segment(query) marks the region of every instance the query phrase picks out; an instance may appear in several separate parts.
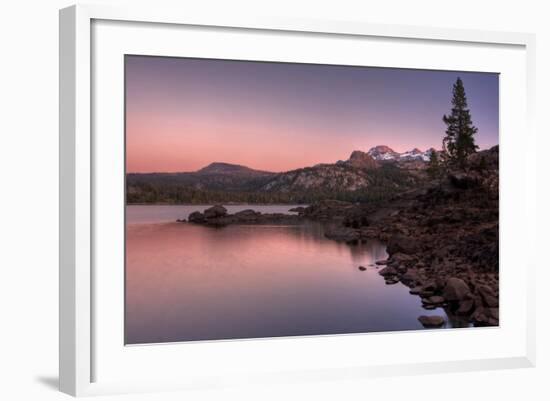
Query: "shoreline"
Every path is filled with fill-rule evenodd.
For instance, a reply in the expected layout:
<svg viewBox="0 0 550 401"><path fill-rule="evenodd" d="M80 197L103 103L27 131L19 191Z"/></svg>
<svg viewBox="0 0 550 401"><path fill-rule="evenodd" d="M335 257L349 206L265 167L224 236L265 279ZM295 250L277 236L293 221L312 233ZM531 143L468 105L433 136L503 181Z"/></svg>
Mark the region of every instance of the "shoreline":
<svg viewBox="0 0 550 401"><path fill-rule="evenodd" d="M325 237L335 241L356 244L376 239L387 245L388 259L378 262L379 274L389 286L400 282L409 288L409 293L420 297L424 309L431 310L442 307L450 320L466 322L475 326L499 326L498 223L498 170L482 175L473 170L469 172L454 172L419 189L400 194L383 206L329 200L318 202L306 207L296 207L296 215L262 213L249 209L230 215L222 205L216 205L202 212L195 211L189 215L189 223L217 227L234 224L271 224L280 221L289 221L295 224L308 220L323 222L333 227L325 231ZM425 327L436 328L445 325L444 317L419 316L419 320Z"/></svg>

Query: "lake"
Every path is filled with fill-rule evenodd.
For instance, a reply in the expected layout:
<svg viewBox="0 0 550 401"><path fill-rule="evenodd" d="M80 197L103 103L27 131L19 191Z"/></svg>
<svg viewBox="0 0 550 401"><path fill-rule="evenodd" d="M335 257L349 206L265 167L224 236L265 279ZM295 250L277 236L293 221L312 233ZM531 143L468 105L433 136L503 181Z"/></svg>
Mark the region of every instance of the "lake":
<svg viewBox="0 0 550 401"><path fill-rule="evenodd" d="M298 225L235 225L217 228L174 222L197 210L203 211L209 205L189 205L164 206L127 206L126 268L126 344L135 344L188 341L371 332L424 329L417 319L420 315L445 315L444 309L424 310L420 298L409 294L409 289L402 284L386 285L374 263L387 257L385 245L375 240L356 245L341 244L324 237L324 227L318 222L309 222ZM250 208L262 212L286 212L295 205L260 206L254 205L227 205L229 213ZM359 265L366 267L366 271L358 270Z"/></svg>

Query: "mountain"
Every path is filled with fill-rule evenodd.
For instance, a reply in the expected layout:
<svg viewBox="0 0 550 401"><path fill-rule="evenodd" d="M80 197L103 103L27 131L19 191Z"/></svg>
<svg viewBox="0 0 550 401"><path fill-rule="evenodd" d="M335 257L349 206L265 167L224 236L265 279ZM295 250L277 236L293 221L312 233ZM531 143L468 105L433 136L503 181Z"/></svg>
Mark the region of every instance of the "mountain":
<svg viewBox="0 0 550 401"><path fill-rule="evenodd" d="M169 190L177 191L177 188L185 188L189 191L232 191L239 192L254 191L271 180L277 173L255 170L245 166L220 162L215 162L194 172L160 173L131 173L127 174L127 185L129 194L131 191L138 197L139 190L151 192L151 189L142 189L146 187L153 187L163 193Z"/></svg>
<svg viewBox="0 0 550 401"><path fill-rule="evenodd" d="M370 156L366 153L357 150L352 152L348 160L344 161L339 161L334 164L320 164L310 167L302 168L282 173L277 176L262 188L262 190L269 191L291 192L300 191L355 191L365 189L370 185L371 180L370 175L370 171L379 167L378 163Z"/></svg>
<svg viewBox="0 0 550 401"><path fill-rule="evenodd" d="M278 173L256 170L245 166L220 162L214 162L194 172L168 173L127 174L127 203L202 203L225 202L274 203L309 202L325 199L338 199L352 201L372 199L382 199L400 190L409 189L418 182L419 176L412 173L409 168L401 168L393 163L381 163L367 153L355 149L347 160L301 168L285 172ZM381 152L383 147L377 147Z"/></svg>
<svg viewBox="0 0 550 401"><path fill-rule="evenodd" d="M204 175L229 175L252 176L270 176L275 173L265 171L257 170L252 169L248 167L240 165L221 162L215 162L196 171L195 174Z"/></svg>
<svg viewBox="0 0 550 401"><path fill-rule="evenodd" d="M272 180L262 187L261 190L273 192L273 191L286 193L300 191L354 191L366 188L369 184L369 179L367 171L343 164L323 164L310 167L302 168L279 174Z"/></svg>
<svg viewBox="0 0 550 401"><path fill-rule="evenodd" d="M415 148L407 152L399 153L395 151L389 147L384 145L380 145L372 148L367 152L374 160L384 162L394 162L413 161L417 161L428 162L431 154L435 149L431 148L425 151Z"/></svg>
<svg viewBox="0 0 550 401"><path fill-rule="evenodd" d="M370 156L375 160L380 161L395 160L399 158L400 154L396 152L392 149L387 146L383 145L379 145L371 148L367 153Z"/></svg>
<svg viewBox="0 0 550 401"><path fill-rule="evenodd" d="M355 168L359 168L370 169L378 168L379 166L375 159L368 154L358 150L353 151L348 160L344 162Z"/></svg>

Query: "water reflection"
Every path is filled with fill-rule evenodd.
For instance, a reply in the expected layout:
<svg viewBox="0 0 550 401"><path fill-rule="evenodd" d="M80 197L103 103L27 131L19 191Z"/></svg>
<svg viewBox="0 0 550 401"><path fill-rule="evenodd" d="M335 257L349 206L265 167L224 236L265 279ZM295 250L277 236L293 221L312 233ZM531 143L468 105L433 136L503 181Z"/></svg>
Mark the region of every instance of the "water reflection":
<svg viewBox="0 0 550 401"><path fill-rule="evenodd" d="M327 334L402 330L423 328L417 320L420 314L442 314L442 310L428 311L423 309L419 298L408 293L408 288L400 284L388 286L378 274L373 262L387 257L384 245L376 241L351 246L326 239L321 224L311 223L294 226L232 226L221 228L204 227L183 223L161 223L157 224L128 224L127 229L126 301L126 342L130 344L158 342ZM359 271L358 265L367 266L367 271Z"/></svg>

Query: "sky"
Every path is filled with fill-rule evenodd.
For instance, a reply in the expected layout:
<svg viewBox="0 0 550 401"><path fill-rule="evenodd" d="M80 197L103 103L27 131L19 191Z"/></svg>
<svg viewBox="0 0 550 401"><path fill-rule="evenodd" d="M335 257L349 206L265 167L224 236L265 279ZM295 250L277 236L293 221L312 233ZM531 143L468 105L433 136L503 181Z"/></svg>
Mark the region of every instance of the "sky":
<svg viewBox="0 0 550 401"><path fill-rule="evenodd" d="M473 122L478 129L475 139L481 150L498 144L499 99L498 88L498 74L463 72L325 65L141 56L125 56L126 104L126 148L127 172L171 172L194 171L214 162L224 162L244 165L255 169L271 171L286 171L297 168L347 159L353 150L367 151L375 145L386 145L401 153L416 147L423 150L433 147L439 149L446 129L441 117L451 111L452 85L459 76L463 81Z"/></svg>

